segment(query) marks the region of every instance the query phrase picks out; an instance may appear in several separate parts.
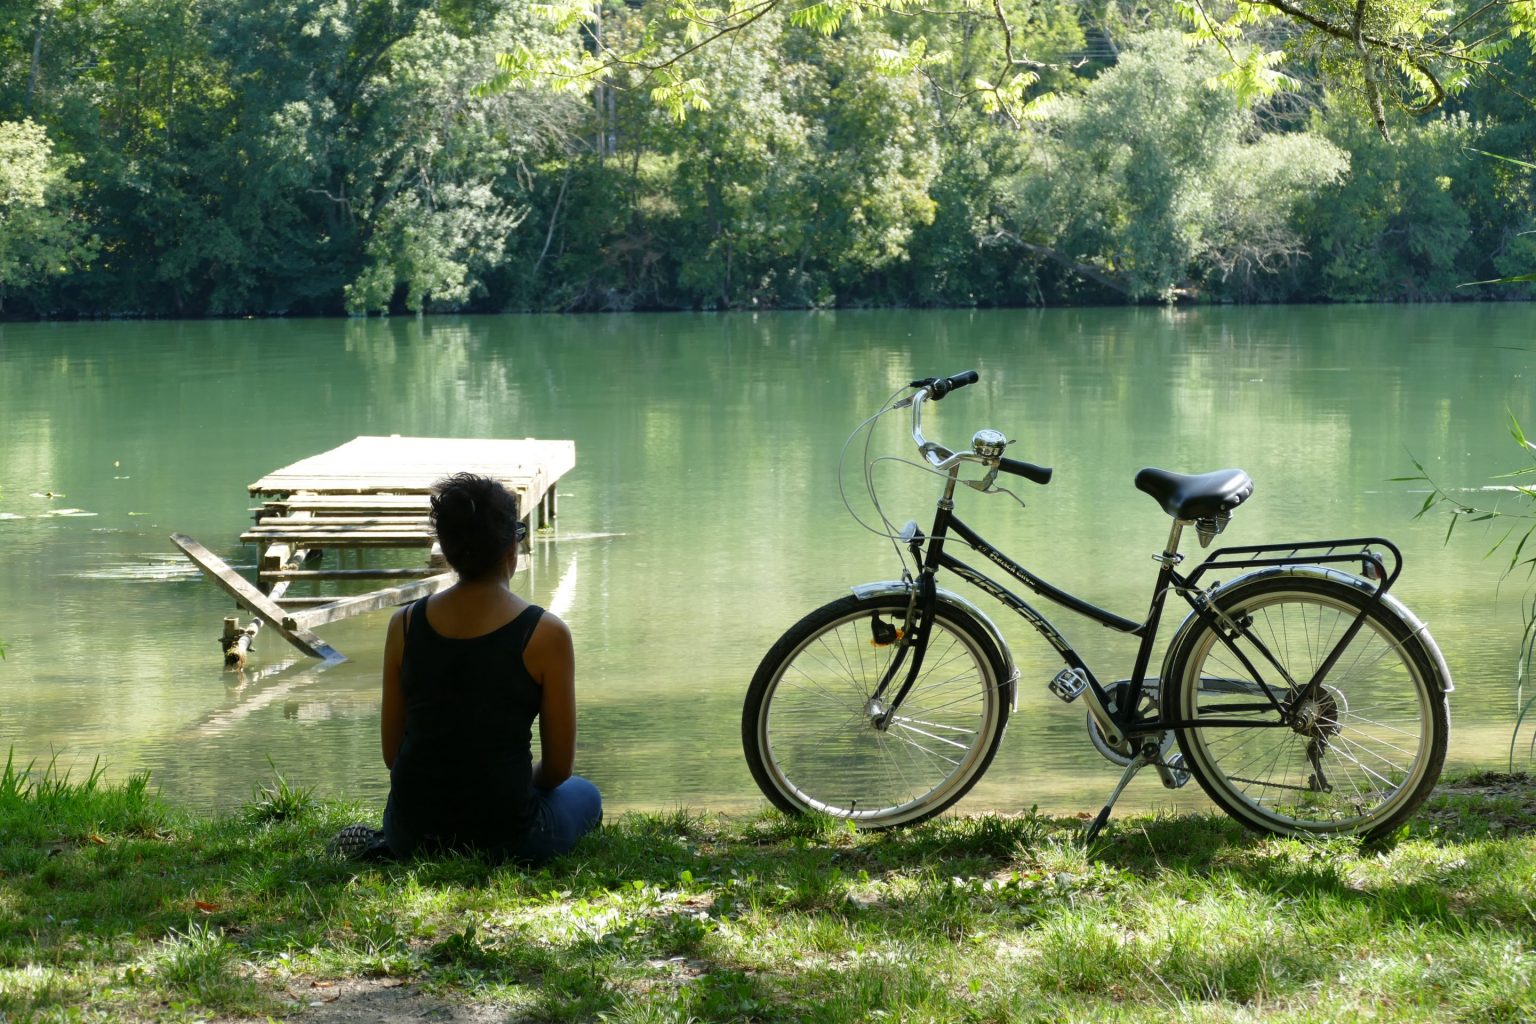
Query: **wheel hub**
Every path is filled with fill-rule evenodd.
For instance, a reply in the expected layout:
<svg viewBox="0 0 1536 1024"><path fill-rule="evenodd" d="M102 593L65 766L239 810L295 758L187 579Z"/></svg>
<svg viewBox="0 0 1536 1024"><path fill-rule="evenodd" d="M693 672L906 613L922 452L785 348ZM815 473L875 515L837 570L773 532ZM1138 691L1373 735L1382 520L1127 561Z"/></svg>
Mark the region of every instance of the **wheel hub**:
<svg viewBox="0 0 1536 1024"><path fill-rule="evenodd" d="M1314 740L1326 740L1342 731L1339 720L1343 697L1331 688L1324 686L1315 697L1306 698L1299 692L1293 693L1286 703L1286 710L1294 732Z"/></svg>

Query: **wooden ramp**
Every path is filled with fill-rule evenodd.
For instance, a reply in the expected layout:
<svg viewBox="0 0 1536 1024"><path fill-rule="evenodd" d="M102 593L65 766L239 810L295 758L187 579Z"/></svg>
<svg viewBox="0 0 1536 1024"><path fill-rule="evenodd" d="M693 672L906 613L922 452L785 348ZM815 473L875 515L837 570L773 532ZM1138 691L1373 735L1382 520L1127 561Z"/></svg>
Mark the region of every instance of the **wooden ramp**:
<svg viewBox="0 0 1536 1024"><path fill-rule="evenodd" d="M309 631L310 627L416 599L452 584L453 574L444 570L429 523L429 491L434 482L455 472L472 472L498 480L518 497L520 511L531 530L552 526L557 513L556 484L575 464L574 441L424 438L364 436L270 473L248 486L249 494L261 501L253 527L240 535L241 541L257 545L257 580L254 586L197 542L178 533L171 538L196 565L258 618L242 631L225 619L225 666L243 667L251 641L264 623L308 655L334 661L342 656ZM288 595L292 585L353 584L363 581L394 584L365 593ZM390 549L426 550L428 554L415 566L364 564L373 554Z"/></svg>

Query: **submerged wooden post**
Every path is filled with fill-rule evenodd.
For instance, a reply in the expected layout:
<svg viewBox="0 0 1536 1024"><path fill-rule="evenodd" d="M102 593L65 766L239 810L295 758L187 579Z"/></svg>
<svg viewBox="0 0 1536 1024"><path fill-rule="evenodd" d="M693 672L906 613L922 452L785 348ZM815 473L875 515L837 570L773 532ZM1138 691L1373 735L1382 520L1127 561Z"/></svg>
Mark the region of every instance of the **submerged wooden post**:
<svg viewBox="0 0 1536 1024"><path fill-rule="evenodd" d="M556 482L550 481L544 494L537 500L536 527L541 530L552 526L557 516Z"/></svg>
<svg viewBox="0 0 1536 1024"><path fill-rule="evenodd" d="M220 639L224 657L224 668L229 671L240 671L244 669L254 639L259 632L262 624L259 618L253 619L243 630L239 627L238 618L231 616L224 619L223 633Z"/></svg>

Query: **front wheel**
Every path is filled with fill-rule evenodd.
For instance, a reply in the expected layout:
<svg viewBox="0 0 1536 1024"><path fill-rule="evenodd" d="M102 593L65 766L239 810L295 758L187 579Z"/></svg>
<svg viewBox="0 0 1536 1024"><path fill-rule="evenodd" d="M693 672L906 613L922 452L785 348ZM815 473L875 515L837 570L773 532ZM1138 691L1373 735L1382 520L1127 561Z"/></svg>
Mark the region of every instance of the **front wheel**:
<svg viewBox="0 0 1536 1024"><path fill-rule="evenodd" d="M790 814L814 811L853 821L863 829L918 823L954 804L976 783L991 762L1004 733L1009 711L1009 684L1003 658L985 629L963 610L940 602L936 609L925 659L912 689L882 729L878 725L912 661L910 655L883 696L875 692L899 646L908 605L904 596L849 597L828 604L801 619L770 649L753 677L743 708L742 733L745 756L759 788L776 807Z"/></svg>
<svg viewBox="0 0 1536 1024"><path fill-rule="evenodd" d="M1350 834L1376 838L1398 827L1427 797L1438 778L1447 749L1449 726L1444 682L1427 633L1363 591L1338 579L1300 575L1280 575L1235 585L1216 595L1222 629L1196 624L1170 654L1162 711L1168 720L1194 723L1176 731L1188 768L1215 804L1252 829L1280 834ZM1317 686L1311 686L1315 674L1362 612L1365 619Z"/></svg>

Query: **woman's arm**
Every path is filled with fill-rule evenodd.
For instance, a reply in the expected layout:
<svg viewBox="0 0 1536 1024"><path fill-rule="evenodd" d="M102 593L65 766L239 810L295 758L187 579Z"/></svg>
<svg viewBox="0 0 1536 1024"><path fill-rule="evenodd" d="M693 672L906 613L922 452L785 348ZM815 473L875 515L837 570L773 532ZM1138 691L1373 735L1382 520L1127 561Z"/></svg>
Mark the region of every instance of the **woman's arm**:
<svg viewBox="0 0 1536 1024"><path fill-rule="evenodd" d="M384 655L381 718L380 728L382 753L386 767L392 768L403 739L405 721L404 697L400 676L403 655L405 630L404 626L405 608L395 613L389 624Z"/></svg>
<svg viewBox="0 0 1536 1024"><path fill-rule="evenodd" d="M574 653L570 632L565 622L548 612L541 617L524 653L525 666L543 690L539 718L541 758L533 767L533 784L540 789L552 789L570 777L573 773L576 731L576 713L574 683Z"/></svg>

